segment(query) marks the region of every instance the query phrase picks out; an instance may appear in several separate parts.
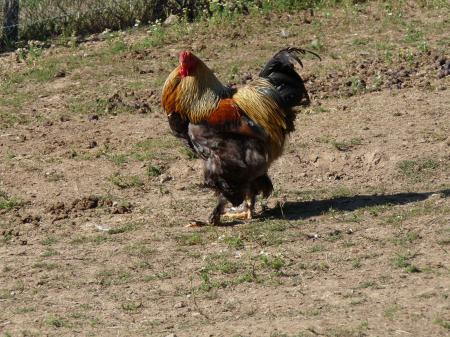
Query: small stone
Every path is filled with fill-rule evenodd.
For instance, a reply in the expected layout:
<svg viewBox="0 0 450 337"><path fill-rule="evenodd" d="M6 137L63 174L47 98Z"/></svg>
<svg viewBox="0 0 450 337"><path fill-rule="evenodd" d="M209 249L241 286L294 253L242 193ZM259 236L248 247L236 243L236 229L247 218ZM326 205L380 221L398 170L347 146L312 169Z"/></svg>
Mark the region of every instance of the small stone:
<svg viewBox="0 0 450 337"><path fill-rule="evenodd" d="M88 118L90 121L94 121L99 120L99 116L95 114L91 114L93 115L89 115Z"/></svg>
<svg viewBox="0 0 450 337"><path fill-rule="evenodd" d="M88 148L90 149L94 148L98 146L97 142L95 140L91 140L90 142L89 140Z"/></svg>
<svg viewBox="0 0 450 337"><path fill-rule="evenodd" d="M171 334L164 336L167 337L176 337L178 336L174 333L169 333Z"/></svg>
<svg viewBox="0 0 450 337"><path fill-rule="evenodd" d="M59 72L58 70L54 76L56 78L62 78L66 76L66 74L65 70L59 70Z"/></svg>
<svg viewBox="0 0 450 337"><path fill-rule="evenodd" d="M184 302L179 302L175 304L174 307L175 308L177 309L182 308L186 306Z"/></svg>
<svg viewBox="0 0 450 337"><path fill-rule="evenodd" d="M170 15L166 18L166 19L163 24L167 26L172 25L178 22L179 19L177 15L172 14Z"/></svg>
<svg viewBox="0 0 450 337"><path fill-rule="evenodd" d="M164 183L168 181L172 180L172 177L168 175L164 174L163 173L160 177L160 183Z"/></svg>
<svg viewBox="0 0 450 337"><path fill-rule="evenodd" d="M437 200L435 199L439 199L443 196L439 193L434 193L430 195L429 198L430 199Z"/></svg>

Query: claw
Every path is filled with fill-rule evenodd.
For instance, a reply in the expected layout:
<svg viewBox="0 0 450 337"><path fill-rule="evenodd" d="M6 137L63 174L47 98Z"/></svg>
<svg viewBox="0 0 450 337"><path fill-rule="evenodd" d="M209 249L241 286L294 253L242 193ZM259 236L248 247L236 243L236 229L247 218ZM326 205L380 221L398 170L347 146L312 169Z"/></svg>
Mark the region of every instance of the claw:
<svg viewBox="0 0 450 337"><path fill-rule="evenodd" d="M220 225L220 213L214 213L209 217L208 221L210 225L216 226Z"/></svg>
<svg viewBox="0 0 450 337"><path fill-rule="evenodd" d="M187 228L191 228L202 227L207 225L208 224L202 221L193 220L191 221L186 225L184 226Z"/></svg>
<svg viewBox="0 0 450 337"><path fill-rule="evenodd" d="M226 217L227 219L234 220L248 220L252 219L252 213L250 209L246 210L247 211L236 213L230 212L223 214L223 217Z"/></svg>

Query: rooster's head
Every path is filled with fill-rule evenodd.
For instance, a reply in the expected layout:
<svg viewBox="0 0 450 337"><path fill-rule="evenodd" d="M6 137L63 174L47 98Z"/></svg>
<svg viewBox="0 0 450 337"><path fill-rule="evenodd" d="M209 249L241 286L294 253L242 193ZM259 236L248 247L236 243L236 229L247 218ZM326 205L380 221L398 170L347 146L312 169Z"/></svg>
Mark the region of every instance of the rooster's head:
<svg viewBox="0 0 450 337"><path fill-rule="evenodd" d="M189 51L183 51L180 53L179 60L179 71L181 78L192 75L195 70L198 63L199 63L199 59L192 53Z"/></svg>

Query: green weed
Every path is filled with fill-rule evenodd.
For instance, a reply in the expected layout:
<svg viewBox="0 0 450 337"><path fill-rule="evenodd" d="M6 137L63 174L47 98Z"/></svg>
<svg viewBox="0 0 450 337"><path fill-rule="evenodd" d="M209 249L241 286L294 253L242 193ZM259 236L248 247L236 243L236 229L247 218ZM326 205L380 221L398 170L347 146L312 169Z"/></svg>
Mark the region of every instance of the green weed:
<svg viewBox="0 0 450 337"><path fill-rule="evenodd" d="M202 245L204 242L203 236L199 234L201 233L193 233L191 234L187 234L179 235L176 239L177 242L182 245L192 246L193 245Z"/></svg>
<svg viewBox="0 0 450 337"><path fill-rule="evenodd" d="M414 255L408 254L404 255L400 254L396 254L396 255L392 260L393 267L402 268L407 272L412 273L417 273L422 271L417 267L418 266L413 265L411 261L414 257Z"/></svg>
<svg viewBox="0 0 450 337"><path fill-rule="evenodd" d="M401 308L399 305L392 305L384 310L384 316L389 319L392 321L397 313Z"/></svg>
<svg viewBox="0 0 450 337"><path fill-rule="evenodd" d="M50 326L58 328L67 327L71 326L70 325L68 321L59 317L50 317L46 319L45 318L45 323Z"/></svg>
<svg viewBox="0 0 450 337"><path fill-rule="evenodd" d="M150 177L156 177L162 174L163 170L161 167L155 165L151 165L147 167L146 171L146 175Z"/></svg>
<svg viewBox="0 0 450 337"><path fill-rule="evenodd" d="M117 172L118 173L115 173L109 177L109 181L118 187L122 189L130 188L135 187L139 187L144 185L144 183L139 176L134 175L132 176L124 176Z"/></svg>
<svg viewBox="0 0 450 337"><path fill-rule="evenodd" d="M440 167L440 163L433 159L424 159L420 160L404 160L397 163L397 168L401 174L410 179L417 182L422 181L426 177L430 175L434 172Z"/></svg>
<svg viewBox="0 0 450 337"><path fill-rule="evenodd" d="M437 318L435 318L433 322L434 323L444 328L445 329L450 330L450 321L439 317Z"/></svg>
<svg viewBox="0 0 450 337"><path fill-rule="evenodd" d="M244 248L244 243L240 236L229 236L224 238L224 242L231 248L237 249L241 249Z"/></svg>
<svg viewBox="0 0 450 337"><path fill-rule="evenodd" d="M18 198L9 196L7 193L0 190L0 210L8 211L19 208L22 206L23 202Z"/></svg>

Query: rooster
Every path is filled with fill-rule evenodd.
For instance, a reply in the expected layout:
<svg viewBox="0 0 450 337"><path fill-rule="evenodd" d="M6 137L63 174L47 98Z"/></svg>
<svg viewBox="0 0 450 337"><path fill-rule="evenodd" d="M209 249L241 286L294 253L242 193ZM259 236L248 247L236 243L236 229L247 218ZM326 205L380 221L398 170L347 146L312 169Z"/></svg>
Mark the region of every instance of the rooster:
<svg viewBox="0 0 450 337"><path fill-rule="evenodd" d="M167 115L172 133L178 138L204 161L204 169L205 185L216 191L218 196L218 203L209 217L209 224L220 225L221 215L233 219L251 219L254 214L256 195L261 194L265 199L272 193L273 186L268 174L269 167L282 153L287 135L294 130L294 106L309 104L309 98L302 79L294 67L296 62L302 66L299 54L305 54L306 50L295 48L286 48L275 54L262 69L257 79L246 85L238 88L230 87L222 84L202 60L189 51L182 51L179 56L179 64L170 74L164 84L162 95L162 105ZM227 201L236 207L243 204L243 212L224 214ZM201 222L192 222L192 226L204 224Z"/></svg>

